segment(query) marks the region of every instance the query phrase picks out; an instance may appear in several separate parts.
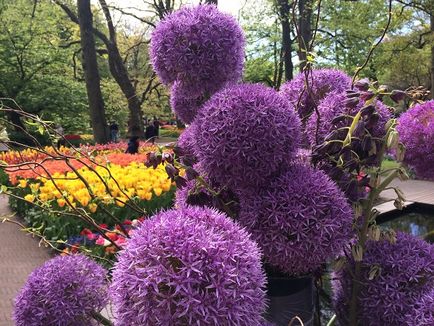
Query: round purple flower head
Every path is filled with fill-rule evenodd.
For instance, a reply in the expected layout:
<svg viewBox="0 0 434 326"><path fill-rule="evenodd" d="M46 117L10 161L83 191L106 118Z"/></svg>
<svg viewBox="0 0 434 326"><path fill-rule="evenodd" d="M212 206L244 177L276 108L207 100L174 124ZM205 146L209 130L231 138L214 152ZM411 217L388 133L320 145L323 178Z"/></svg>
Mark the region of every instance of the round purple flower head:
<svg viewBox="0 0 434 326"><path fill-rule="evenodd" d="M250 238L247 232L221 213L209 208L185 207L179 210L171 210L163 212L144 222L128 242L126 249L120 253L113 274L113 282L111 290L115 312L115 325L247 325L259 326L263 320L261 316L265 309L265 276L261 266L261 256L258 247Z"/></svg>
<svg viewBox="0 0 434 326"><path fill-rule="evenodd" d="M315 106L330 92L342 92L351 87L351 78L345 73L341 71L333 69L319 69L317 70L312 70L308 75L308 83L306 83L306 74L303 72L299 73L294 79L283 84L280 92L296 109L302 119L308 117L313 111ZM306 86L308 84L310 91L307 91Z"/></svg>
<svg viewBox="0 0 434 326"><path fill-rule="evenodd" d="M90 259L82 255L72 255L68 256L58 256L48 261L31 273L26 283L15 299L15 306L13 317L17 326L37 326L44 325L48 326L67 325L75 326L92 325L91 312L99 312L107 303L107 295L106 270Z"/></svg>
<svg viewBox="0 0 434 326"><path fill-rule="evenodd" d="M178 139L177 143L178 151L180 155L180 159L182 163L191 166L196 163L197 160L195 154L196 141L195 136L195 131L194 131L196 124L192 124L184 130Z"/></svg>
<svg viewBox="0 0 434 326"><path fill-rule="evenodd" d="M319 268L329 259L337 256L352 236L352 210L344 195L332 181L321 171L304 164L295 164L280 176L255 192L241 197L240 202L241 210L239 220L247 229L263 250L265 261L283 272L293 275L300 275L309 273Z"/></svg>
<svg viewBox="0 0 434 326"><path fill-rule="evenodd" d="M318 116L315 111L311 115L306 126L306 133L310 144L313 146L321 144L329 133L334 130L344 127L348 127L350 125L346 121L342 121L335 123L333 120L339 116L346 115L355 116L361 108L365 105L365 101L360 100L358 105L352 109L345 106L346 94L339 92L332 92L323 99L318 106L318 112L320 116L320 120L318 125ZM381 138L385 136L386 132L385 126L391 117L391 113L383 103L376 100L375 105L376 112L378 115L378 120L373 126L365 128L371 133L372 137L376 137ZM343 138L345 138L347 131L343 131Z"/></svg>
<svg viewBox="0 0 434 326"><path fill-rule="evenodd" d="M155 71L163 83L169 85L176 81L180 83L185 93L192 97L205 95L210 96L227 82L237 82L242 74L245 42L242 30L234 18L221 12L213 5L201 5L194 7L185 7L169 15L158 24L152 35L150 51L151 61Z"/></svg>
<svg viewBox="0 0 434 326"><path fill-rule="evenodd" d="M226 88L214 95L203 107L197 119L197 126L195 130L196 140L196 153L202 168L211 180L235 190L268 183L270 176L274 174L284 165L292 161L295 157L300 137L300 121L298 117L285 100L274 90L259 84L242 84Z"/></svg>
<svg viewBox="0 0 434 326"><path fill-rule="evenodd" d="M434 325L434 288L431 292L423 296L417 303L416 301L414 309L408 316L407 323L404 325L430 326Z"/></svg>
<svg viewBox="0 0 434 326"><path fill-rule="evenodd" d="M432 291L434 284L434 247L421 239L405 233L397 233L397 242L393 244L387 240L373 241L368 241L362 262L362 275L358 309L359 313L358 319L361 325L371 326L384 325L421 325L417 323L413 324L406 324L407 317L415 312L416 305L422 297ZM333 285L334 298L333 299L336 312L341 324L346 326L352 287L352 277L347 268L335 273ZM372 266L379 268L379 274L370 280L370 273ZM350 266L354 266L354 261L349 261Z"/></svg>
<svg viewBox="0 0 434 326"><path fill-rule="evenodd" d="M179 82L175 82L171 89L171 93L170 102L172 110L183 122L187 124L191 124L195 118L200 108L203 104L205 102L205 98L202 96L197 96L192 97L187 93L183 89L180 85Z"/></svg>
<svg viewBox="0 0 434 326"><path fill-rule="evenodd" d="M434 99L425 103L416 105L400 116L397 129L399 133L400 140L406 147L404 162L414 169L418 177L427 179L434 180L434 156Z"/></svg>

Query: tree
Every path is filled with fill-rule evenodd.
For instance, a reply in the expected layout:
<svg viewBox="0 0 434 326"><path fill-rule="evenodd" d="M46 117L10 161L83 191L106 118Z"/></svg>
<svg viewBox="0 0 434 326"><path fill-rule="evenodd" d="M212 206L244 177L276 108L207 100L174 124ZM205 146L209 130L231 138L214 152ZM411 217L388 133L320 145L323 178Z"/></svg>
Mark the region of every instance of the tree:
<svg viewBox="0 0 434 326"><path fill-rule="evenodd" d="M90 4L90 0L77 0L78 16L80 31L81 42L83 62L82 63L85 77L90 114L94 138L97 143L107 143L108 139L107 124L105 115L104 102L102 97L96 53L95 42L93 32L93 19Z"/></svg>
<svg viewBox="0 0 434 326"><path fill-rule="evenodd" d="M298 54L300 63L300 71L303 71L305 66L307 65L308 52L310 49L310 44L312 40L312 24L313 0L298 0L298 18L297 37L299 45L299 50Z"/></svg>
<svg viewBox="0 0 434 326"><path fill-rule="evenodd" d="M107 50L109 66L111 74L118 84L127 100L130 113L129 120L129 133L143 135L143 127L140 98L129 75L127 67L125 66L124 59L121 54L117 42L117 33L111 16L110 9L117 10L125 14L130 15L151 26L155 26L154 19L143 19L133 14L126 12L119 8L108 6L105 0L99 0L106 22L108 32L108 36L99 29L94 26L93 31L96 37L100 39L104 44ZM166 1L154 1L151 6L155 12L156 19L160 19L173 10L175 5L174 0L168 0ZM52 0L63 9L68 16L73 22L78 23L77 17L73 10L64 2L60 0ZM153 83L153 78L151 78L150 83ZM156 89L151 86L151 91ZM148 91L145 88L145 93Z"/></svg>
<svg viewBox="0 0 434 326"><path fill-rule="evenodd" d="M75 110L75 116L80 115L85 112L85 102L82 98L83 90L82 86L70 76L71 59L73 50L69 47L62 50L61 46L70 42L76 32L73 25L63 20L62 13L58 8L52 6L48 1L13 0L0 0L0 97L13 99L27 112L42 115L47 119L56 118L57 115L72 116L71 112ZM18 114L10 112L8 117L10 122L14 124L17 131L25 127Z"/></svg>
<svg viewBox="0 0 434 326"><path fill-rule="evenodd" d="M285 67L285 80L291 80L293 77L292 49L291 29L290 20L290 10L292 5L289 4L288 0L277 0L276 4L277 6L279 17L281 23L282 45L282 54L283 60ZM277 87L278 89L280 86L280 79L279 77Z"/></svg>

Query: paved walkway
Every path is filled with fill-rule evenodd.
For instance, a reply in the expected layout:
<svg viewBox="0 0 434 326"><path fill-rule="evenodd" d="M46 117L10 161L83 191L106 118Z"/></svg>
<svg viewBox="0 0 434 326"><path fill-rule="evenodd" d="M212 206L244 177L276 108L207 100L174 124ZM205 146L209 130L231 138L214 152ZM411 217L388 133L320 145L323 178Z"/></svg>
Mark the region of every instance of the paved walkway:
<svg viewBox="0 0 434 326"><path fill-rule="evenodd" d="M34 268L40 266L45 261L51 257L47 249L38 247L38 241L30 236L21 231L19 226L9 223L0 223L0 326L12 326L13 324L11 317L13 306L13 300L19 290L25 282L28 276ZM8 207L7 199L4 195L0 195L0 218L11 213Z"/></svg>
<svg viewBox="0 0 434 326"><path fill-rule="evenodd" d="M434 182L419 180L414 180L400 181L399 179L395 179L391 184L391 186L397 187L403 192L406 201L406 205L409 205L413 203L418 203L434 205ZM394 208L393 202L397 197L395 190L391 189L383 192L381 195L382 204L377 206L377 209L382 213L396 209Z"/></svg>

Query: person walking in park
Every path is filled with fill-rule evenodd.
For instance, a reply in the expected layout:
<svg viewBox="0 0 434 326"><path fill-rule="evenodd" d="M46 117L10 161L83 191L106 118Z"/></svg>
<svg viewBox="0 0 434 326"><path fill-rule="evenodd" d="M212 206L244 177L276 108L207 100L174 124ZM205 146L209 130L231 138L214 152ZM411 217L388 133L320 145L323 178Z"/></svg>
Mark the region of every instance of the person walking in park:
<svg viewBox="0 0 434 326"><path fill-rule="evenodd" d="M117 141L118 143L119 133L119 128L118 124L114 121L113 121L110 126L110 133L111 141L116 143Z"/></svg>
<svg viewBox="0 0 434 326"><path fill-rule="evenodd" d="M126 152L126 153L133 154L137 154L139 150L139 137L137 136L131 136L128 142L128 146Z"/></svg>

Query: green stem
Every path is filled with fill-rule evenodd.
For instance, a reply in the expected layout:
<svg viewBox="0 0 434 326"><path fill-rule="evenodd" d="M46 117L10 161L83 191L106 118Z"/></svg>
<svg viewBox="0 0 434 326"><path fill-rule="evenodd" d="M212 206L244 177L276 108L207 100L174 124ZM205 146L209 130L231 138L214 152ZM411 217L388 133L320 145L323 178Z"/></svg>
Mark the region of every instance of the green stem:
<svg viewBox="0 0 434 326"><path fill-rule="evenodd" d="M103 325L108 326L113 326L113 323L108 319L101 314L101 313L95 311L91 313L92 318L94 319Z"/></svg>
<svg viewBox="0 0 434 326"><path fill-rule="evenodd" d="M334 325L337 318L336 314L335 316L334 314L331 319L329 321L326 326L332 326Z"/></svg>

